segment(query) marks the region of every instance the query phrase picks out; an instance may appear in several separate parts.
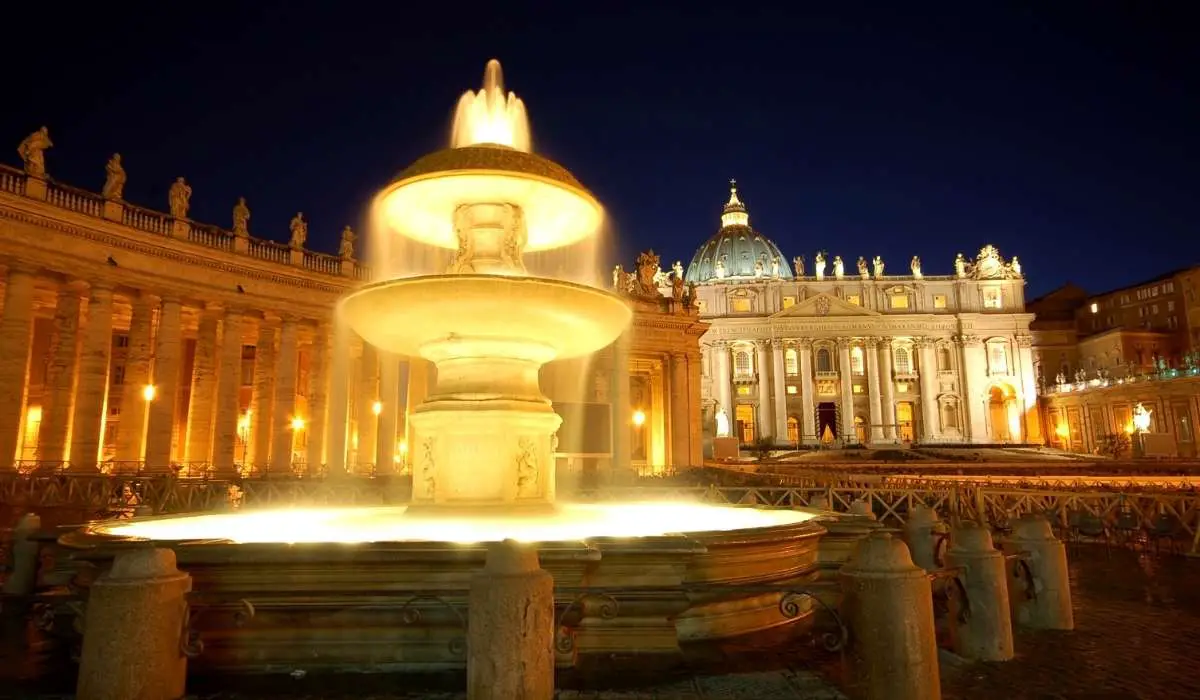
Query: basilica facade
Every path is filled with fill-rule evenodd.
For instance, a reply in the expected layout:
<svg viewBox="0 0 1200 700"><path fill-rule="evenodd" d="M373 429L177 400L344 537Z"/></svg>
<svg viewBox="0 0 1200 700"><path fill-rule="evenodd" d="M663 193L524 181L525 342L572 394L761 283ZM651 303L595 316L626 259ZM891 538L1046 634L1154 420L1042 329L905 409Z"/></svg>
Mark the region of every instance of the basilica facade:
<svg viewBox="0 0 1200 700"><path fill-rule="evenodd" d="M852 258L851 251L819 251L810 262L800 255L789 260L773 242L751 227L747 209L732 182L730 196L722 212L720 229L697 250L685 272L678 262L674 269L694 291L700 317L711 325L702 338L701 385L702 420L709 436L729 432L744 445L768 442L778 446L922 443L1033 443L1042 442L1030 329L1033 315L1025 311L1024 280L1018 259L1005 260L994 246L986 245L972 259L958 253L949 274L926 274L918 257L894 267L877 256Z"/></svg>

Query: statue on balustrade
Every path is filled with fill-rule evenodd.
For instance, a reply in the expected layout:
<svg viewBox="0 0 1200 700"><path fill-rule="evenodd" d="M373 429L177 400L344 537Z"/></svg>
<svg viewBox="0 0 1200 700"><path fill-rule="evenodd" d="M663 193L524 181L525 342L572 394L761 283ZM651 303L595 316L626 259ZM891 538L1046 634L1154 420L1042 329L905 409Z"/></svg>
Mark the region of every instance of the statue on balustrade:
<svg viewBox="0 0 1200 700"><path fill-rule="evenodd" d="M824 278L824 272L826 263L824 253L819 251L814 258L815 276L819 280Z"/></svg>
<svg viewBox="0 0 1200 700"><path fill-rule="evenodd" d="M355 249L354 244L357 237L350 226L345 226L341 234L341 240L339 250L339 254L342 259L350 261L355 260Z"/></svg>
<svg viewBox="0 0 1200 700"><path fill-rule="evenodd" d="M1013 256L1011 260L1009 265L1010 269L1014 276L1018 277L1022 276L1022 270L1021 265L1017 256Z"/></svg>
<svg viewBox="0 0 1200 700"><path fill-rule="evenodd" d="M682 280L684 277L684 268L681 261L677 260L672 266L672 271L675 275L677 277Z"/></svg>
<svg viewBox="0 0 1200 700"><path fill-rule="evenodd" d="M881 256L877 255L873 259L873 273L875 278L881 278L884 274L885 264Z"/></svg>
<svg viewBox="0 0 1200 700"><path fill-rule="evenodd" d="M169 204L171 216L177 219L186 219L190 203L190 198L192 194L192 188L188 185L183 177L178 177L169 190Z"/></svg>
<svg viewBox="0 0 1200 700"><path fill-rule="evenodd" d="M843 279L844 275L844 264L840 255L834 257L833 266L835 277L837 279Z"/></svg>
<svg viewBox="0 0 1200 700"><path fill-rule="evenodd" d="M771 276L776 279L780 277L781 267L781 262L779 256L774 256L771 261Z"/></svg>
<svg viewBox="0 0 1200 700"><path fill-rule="evenodd" d="M658 291L659 283L658 276L661 272L660 258L652 249L639 254L636 263L636 277L634 292L637 297L656 298L662 297Z"/></svg>
<svg viewBox="0 0 1200 700"><path fill-rule="evenodd" d="M687 289L686 306L690 309L699 309L699 300L696 285L693 281L692 282L687 283Z"/></svg>
<svg viewBox="0 0 1200 700"><path fill-rule="evenodd" d="M307 233L308 227L306 222L304 221L302 212L298 212L296 216L290 221L290 227L291 237L289 243L289 247L294 250L303 250L307 240Z"/></svg>
<svg viewBox="0 0 1200 700"><path fill-rule="evenodd" d="M44 151L53 146L48 133L48 128L44 126L25 138L18 147L18 152L23 162L24 170L28 175L37 178L45 178L46 174L44 155Z"/></svg>
<svg viewBox="0 0 1200 700"><path fill-rule="evenodd" d="M613 290L619 292L625 292L625 273L621 264L616 264L613 270L612 277L612 282Z"/></svg>
<svg viewBox="0 0 1200 700"><path fill-rule="evenodd" d="M672 293L673 299L680 304L684 304L685 294L685 284L682 277L672 274L670 277Z"/></svg>
<svg viewBox="0 0 1200 700"><path fill-rule="evenodd" d="M921 267L921 262L919 256L913 256L910 263L913 277L919 279L923 277Z"/></svg>
<svg viewBox="0 0 1200 700"><path fill-rule="evenodd" d="M123 190L127 180L127 176L121 162L121 155L118 153L112 155L106 166L106 178L102 193L103 197L108 200L121 201L123 198Z"/></svg>
<svg viewBox="0 0 1200 700"><path fill-rule="evenodd" d="M237 237L249 237L248 224L250 217L250 211L246 203L245 197L240 197L232 212L233 232Z"/></svg>
<svg viewBox="0 0 1200 700"><path fill-rule="evenodd" d="M793 264L796 278L805 276L805 259L803 255L793 258Z"/></svg>
<svg viewBox="0 0 1200 700"><path fill-rule="evenodd" d="M958 278L965 278L967 275L967 263L963 254L961 252L956 255L954 264L955 268L955 273Z"/></svg>
<svg viewBox="0 0 1200 700"><path fill-rule="evenodd" d="M857 261L857 269L860 275L864 279L869 279L868 264L864 256L860 256Z"/></svg>

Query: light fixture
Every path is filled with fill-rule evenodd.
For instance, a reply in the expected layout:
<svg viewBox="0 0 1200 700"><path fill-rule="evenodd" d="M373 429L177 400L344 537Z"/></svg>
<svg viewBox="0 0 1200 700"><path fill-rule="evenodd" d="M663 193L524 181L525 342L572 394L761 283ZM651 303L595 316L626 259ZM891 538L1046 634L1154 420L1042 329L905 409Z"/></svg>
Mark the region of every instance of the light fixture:
<svg viewBox="0 0 1200 700"><path fill-rule="evenodd" d="M644 411L640 409L633 411L632 417L632 421L635 426L641 426L645 423L646 415Z"/></svg>
<svg viewBox="0 0 1200 700"><path fill-rule="evenodd" d="M1152 411L1145 408L1143 404L1139 402L1134 409L1132 417L1132 422L1136 432L1141 433L1149 432Z"/></svg>
<svg viewBox="0 0 1200 700"><path fill-rule="evenodd" d="M381 414L383 406L381 401L375 400L372 405L372 410L373 414L377 416Z"/></svg>
<svg viewBox="0 0 1200 700"><path fill-rule="evenodd" d="M156 396L156 387L153 385L145 385L142 390L142 396L145 401L152 401Z"/></svg>
<svg viewBox="0 0 1200 700"><path fill-rule="evenodd" d="M1093 302L1090 306L1090 311L1094 314L1098 313L1099 306L1098 303Z"/></svg>
<svg viewBox="0 0 1200 700"><path fill-rule="evenodd" d="M291 423L291 428L295 431L299 431L304 429L305 425L305 420L301 417L297 416L292 418Z"/></svg>

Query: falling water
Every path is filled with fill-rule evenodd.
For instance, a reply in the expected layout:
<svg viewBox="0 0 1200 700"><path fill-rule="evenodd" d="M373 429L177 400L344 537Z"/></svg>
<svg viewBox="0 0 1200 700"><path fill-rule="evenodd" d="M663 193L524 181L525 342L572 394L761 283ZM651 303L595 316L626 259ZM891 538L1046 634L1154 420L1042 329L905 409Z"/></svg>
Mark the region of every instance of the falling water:
<svg viewBox="0 0 1200 700"><path fill-rule="evenodd" d="M480 144L496 144L510 147L523 152L531 152L530 130L523 101L511 92L505 93L501 66L498 60L492 59L486 65L482 89L477 93L469 90L464 93L458 103L451 131L451 148L457 148Z"/></svg>

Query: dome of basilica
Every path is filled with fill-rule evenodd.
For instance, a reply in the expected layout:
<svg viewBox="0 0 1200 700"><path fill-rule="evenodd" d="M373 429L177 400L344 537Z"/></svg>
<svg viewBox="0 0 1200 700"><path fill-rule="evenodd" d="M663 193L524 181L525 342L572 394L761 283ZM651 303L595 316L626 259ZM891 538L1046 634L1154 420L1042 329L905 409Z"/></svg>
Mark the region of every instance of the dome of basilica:
<svg viewBox="0 0 1200 700"><path fill-rule="evenodd" d="M750 227L748 214L745 206L738 197L736 182L731 181L730 199L724 207L721 219L722 227L697 250L686 270L685 281L699 284L721 280L749 280L757 278L793 279L793 270L776 244Z"/></svg>

